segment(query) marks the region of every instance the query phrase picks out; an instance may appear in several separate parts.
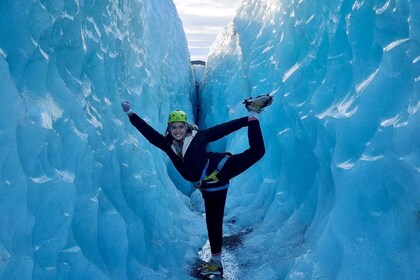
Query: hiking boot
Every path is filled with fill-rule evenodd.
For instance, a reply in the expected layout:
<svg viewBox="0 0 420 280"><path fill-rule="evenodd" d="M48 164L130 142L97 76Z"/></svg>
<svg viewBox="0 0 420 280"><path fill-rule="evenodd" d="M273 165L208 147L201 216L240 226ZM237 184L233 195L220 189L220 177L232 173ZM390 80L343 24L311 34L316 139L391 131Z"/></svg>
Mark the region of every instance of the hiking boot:
<svg viewBox="0 0 420 280"><path fill-rule="evenodd" d="M219 276L223 276L223 269L222 262L220 261L213 260L211 259L208 263L204 263L202 268L200 271L200 275L204 276L215 275Z"/></svg>
<svg viewBox="0 0 420 280"><path fill-rule="evenodd" d="M243 103L248 111L253 111L259 113L263 111L265 107L266 107L272 104L273 100L273 96L269 94L264 94L266 95L260 95L254 98L250 97L250 98L244 100Z"/></svg>

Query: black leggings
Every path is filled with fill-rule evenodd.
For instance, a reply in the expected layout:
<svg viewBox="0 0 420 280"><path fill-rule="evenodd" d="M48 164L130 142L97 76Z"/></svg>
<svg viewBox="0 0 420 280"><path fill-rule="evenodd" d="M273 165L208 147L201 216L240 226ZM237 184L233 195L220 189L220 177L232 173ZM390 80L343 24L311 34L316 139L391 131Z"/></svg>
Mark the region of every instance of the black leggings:
<svg viewBox="0 0 420 280"><path fill-rule="evenodd" d="M248 136L250 148L241 153L230 156L218 175L218 179L221 181L228 181L232 178L243 172L257 162L265 154L265 149L259 121L254 120L249 122L248 129ZM212 254L220 253L222 249L223 221L224 211L227 193L227 189L212 192L203 190L202 195L205 202L206 216L206 221L210 245Z"/></svg>
<svg viewBox="0 0 420 280"><path fill-rule="evenodd" d="M222 249L223 223L224 210L228 188L223 190L215 191L216 192L203 191L202 195L204 199L206 212L206 222L209 240L212 255L213 254L220 253Z"/></svg>

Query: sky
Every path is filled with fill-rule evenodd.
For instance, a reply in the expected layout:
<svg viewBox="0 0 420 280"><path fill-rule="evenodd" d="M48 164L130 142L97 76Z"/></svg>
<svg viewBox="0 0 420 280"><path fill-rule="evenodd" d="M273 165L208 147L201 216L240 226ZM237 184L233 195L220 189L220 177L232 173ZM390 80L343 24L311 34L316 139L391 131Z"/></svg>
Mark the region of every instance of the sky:
<svg viewBox="0 0 420 280"><path fill-rule="evenodd" d="M182 21L187 38L191 56L191 60L202 60L206 61L209 50L210 47L218 35L228 23L232 21L241 2L241 0L204 0L200 1L194 0L173 0L176 6L179 15Z"/></svg>

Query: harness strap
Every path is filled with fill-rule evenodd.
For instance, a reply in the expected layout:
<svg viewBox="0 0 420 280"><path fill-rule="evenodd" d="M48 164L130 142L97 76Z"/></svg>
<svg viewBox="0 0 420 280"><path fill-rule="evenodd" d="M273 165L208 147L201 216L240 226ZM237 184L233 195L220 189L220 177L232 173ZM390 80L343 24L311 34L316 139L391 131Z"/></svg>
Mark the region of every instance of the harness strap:
<svg viewBox="0 0 420 280"><path fill-rule="evenodd" d="M220 171L223 167L230 156L228 155L226 155L219 163L216 170Z"/></svg>
<svg viewBox="0 0 420 280"><path fill-rule="evenodd" d="M210 175L206 176L207 171L209 163L209 159L204 169L203 170L202 175L200 179L200 181L194 182L193 183L194 187L198 189L203 190L201 187L205 182L206 185L210 185L218 182L219 180L217 177L217 175L223 167L230 156L231 155L225 155L220 161L217 166L217 167ZM216 191L228 188L229 184L226 184L226 185L213 188L207 188L204 190L209 191Z"/></svg>
<svg viewBox="0 0 420 280"><path fill-rule="evenodd" d="M217 177L218 174L223 167L229 157L227 154L226 156L222 158L220 162L219 162L217 167L210 175L206 176L204 181L208 184L211 184L216 183L220 180Z"/></svg>
<svg viewBox="0 0 420 280"><path fill-rule="evenodd" d="M228 184L221 186L217 187L202 189L202 191L211 192L213 192L226 189L229 187L229 184Z"/></svg>

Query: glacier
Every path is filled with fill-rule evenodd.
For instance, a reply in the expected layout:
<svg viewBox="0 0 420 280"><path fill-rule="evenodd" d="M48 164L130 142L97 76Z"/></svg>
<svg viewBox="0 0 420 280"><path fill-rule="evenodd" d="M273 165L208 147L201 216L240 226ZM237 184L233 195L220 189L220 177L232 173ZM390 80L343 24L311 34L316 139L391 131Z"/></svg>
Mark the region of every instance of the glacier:
<svg viewBox="0 0 420 280"><path fill-rule="evenodd" d="M420 279L420 89L420 2L406 0L342 1L243 0L234 19L217 38L210 50L206 67L191 67L187 41L173 1L153 0L88 1L68 0L53 1L45 0L20 1L2 0L0 7L0 279L193 279L189 272L198 252L206 249L206 234L201 195L179 176L164 154L149 144L129 123L120 106L121 99L131 100L134 110L158 130L164 132L168 111L183 108L201 128L246 115L242 102L246 97L272 92L276 101L260 116L267 152L261 161L231 182L225 212L225 235L242 237L234 247L226 249L225 264L235 279ZM211 145L212 150L241 151L247 147L246 131L242 130Z"/></svg>

